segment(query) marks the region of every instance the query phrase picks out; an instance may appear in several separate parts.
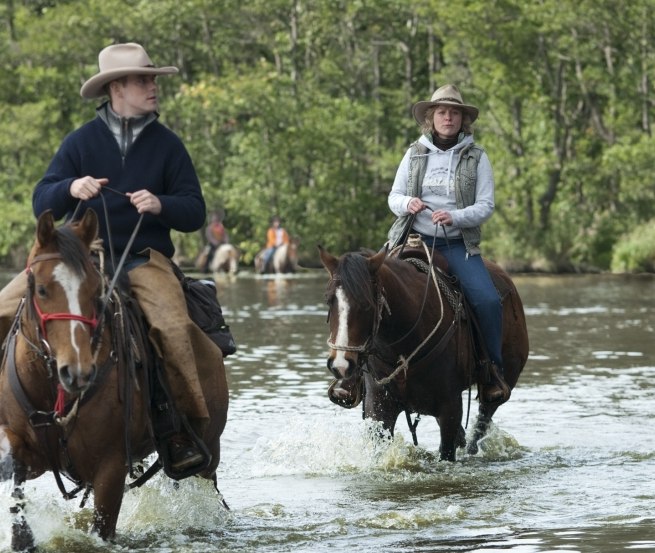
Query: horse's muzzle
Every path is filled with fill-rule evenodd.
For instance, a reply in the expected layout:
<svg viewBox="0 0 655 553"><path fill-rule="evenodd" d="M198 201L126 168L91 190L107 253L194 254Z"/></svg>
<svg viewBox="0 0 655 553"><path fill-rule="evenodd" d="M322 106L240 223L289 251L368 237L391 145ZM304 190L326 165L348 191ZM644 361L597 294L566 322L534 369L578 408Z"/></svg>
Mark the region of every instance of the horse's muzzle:
<svg viewBox="0 0 655 553"><path fill-rule="evenodd" d="M328 398L334 403L342 407L350 409L355 407L360 404L363 394L363 380L359 375L353 378L347 379L337 379L333 380L328 389Z"/></svg>
<svg viewBox="0 0 655 553"><path fill-rule="evenodd" d="M338 364L335 363L335 358L329 357L327 361L327 368L336 379L345 379L350 378L356 374L358 369L357 361L349 357L345 358ZM346 364L343 363L344 360Z"/></svg>
<svg viewBox="0 0 655 553"><path fill-rule="evenodd" d="M66 391L71 394L79 394L85 392L95 380L97 372L97 368L95 364L93 364L90 371L82 371L79 367L73 368L69 365L63 365L58 368L59 381Z"/></svg>

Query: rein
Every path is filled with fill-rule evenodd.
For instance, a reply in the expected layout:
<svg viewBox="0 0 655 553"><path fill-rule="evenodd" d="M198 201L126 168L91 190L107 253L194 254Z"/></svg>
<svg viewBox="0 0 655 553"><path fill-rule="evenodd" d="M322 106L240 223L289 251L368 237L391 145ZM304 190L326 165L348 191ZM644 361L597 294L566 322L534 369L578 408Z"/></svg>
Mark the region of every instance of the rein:
<svg viewBox="0 0 655 553"><path fill-rule="evenodd" d="M105 227L107 235L111 262L113 269L113 278L102 295L102 304L100 310L100 315L103 321L109 304L114 295L118 298L116 303L120 308L120 313L124 315L124 307L119 299L120 295L116 293L116 285L120 276L133 243L138 233L145 214L141 213L137 222L124 249L118 264L116 264L115 255L111 233L110 219L105 198L103 192L105 190L127 198L127 194L105 185L101 188L100 197L102 202L105 219ZM134 359L123 359L125 365L129 368L130 378L125 380L125 396L124 400L125 410L124 415L126 420L130 420L131 412L128 401L132 397L133 389L130 383L136 380ZM129 425L126 425L125 437L126 455L128 463L130 476L134 476L131 450ZM157 462L129 487L140 486L161 468L161 463ZM97 328L92 338L92 347L99 347L102 334L102 330ZM104 275L104 251L99 247L101 266L101 274ZM70 219L73 221L82 203L80 199ZM127 325L129 317L119 316L118 320ZM114 335L119 334L119 330L115 326ZM123 349L130 349L130 346ZM102 282L106 282L103 277Z"/></svg>
<svg viewBox="0 0 655 553"><path fill-rule="evenodd" d="M103 295L104 297L100 311L100 316L103 317L109 303L118 280L133 243L138 233L144 217L144 213L141 213L139 218L117 265L111 235L111 228L109 224L109 216L105 198L102 192L106 190L120 196L127 197L125 193L105 185L101 189L100 198L102 202L105 219L105 227L107 234L111 261L114 274L112 279L107 289ZM79 209L82 204L80 199L69 221L74 220ZM93 337L93 344L96 345L100 338L102 332L96 331Z"/></svg>
<svg viewBox="0 0 655 553"><path fill-rule="evenodd" d="M398 363L394 371L389 375L379 380L375 379L377 385L385 385L394 380L401 371L407 372L411 360L425 347L442 325L444 318L444 306L443 295L438 284L438 278L432 261L434 248L434 243L431 252L424 243L423 245L428 259L429 271L429 275L426 283L422 306L416 321L411 330L393 344L399 343L403 339L407 337L416 326L422 315L427 299L427 292L431 281L433 282L439 299L440 309L440 317L431 331L426 337L407 357L400 355L398 359ZM427 356L437 353L444 348L454 333L458 320L457 312L452 323L448 330L439 341L433 349L428 352Z"/></svg>

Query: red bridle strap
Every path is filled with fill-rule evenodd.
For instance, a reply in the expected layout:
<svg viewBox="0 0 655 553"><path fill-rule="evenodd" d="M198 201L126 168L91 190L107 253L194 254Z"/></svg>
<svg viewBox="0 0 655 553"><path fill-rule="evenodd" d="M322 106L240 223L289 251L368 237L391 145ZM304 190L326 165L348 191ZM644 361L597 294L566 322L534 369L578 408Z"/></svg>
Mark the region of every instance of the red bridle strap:
<svg viewBox="0 0 655 553"><path fill-rule="evenodd" d="M94 330L97 327L98 321L96 317L95 312L92 318L85 317L85 316L62 312L58 313L43 313L38 305L36 298L33 298L33 304L40 320L41 331L45 339L47 340L46 322L53 320L67 320L78 321L89 326Z"/></svg>
<svg viewBox="0 0 655 553"><path fill-rule="evenodd" d="M98 322L95 311L92 318L85 317L85 316L62 312L58 313L44 313L40 308L34 295L33 297L33 303L35 310L39 317L40 326L43 337L47 340L46 322L53 320L65 320L78 321L89 326L94 330L97 328ZM44 254L35 257L25 271L29 273L31 272L31 265L43 261L61 258L61 254L56 253Z"/></svg>

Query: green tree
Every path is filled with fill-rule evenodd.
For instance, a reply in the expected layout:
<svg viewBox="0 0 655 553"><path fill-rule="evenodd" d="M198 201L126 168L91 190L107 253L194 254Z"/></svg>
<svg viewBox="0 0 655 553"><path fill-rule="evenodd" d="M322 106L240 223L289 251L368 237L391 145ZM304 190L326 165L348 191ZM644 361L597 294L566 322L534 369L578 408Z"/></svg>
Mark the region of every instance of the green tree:
<svg viewBox="0 0 655 553"><path fill-rule="evenodd" d="M64 135L94 116L95 102L81 101L78 87L97 71L96 55L105 45L120 41L141 41L158 64L176 64L181 70L180 76L161 79L162 120L180 134L191 152L210 209L224 207L231 236L250 260L261 246L270 215L281 214L291 232L300 238L305 260L316 260L316 242L336 251L381 246L393 219L386 202L399 160L419 132L409 111L414 102L428 98L436 87L450 81L459 84L467 100L482 108L475 139L489 151L497 182L497 214L485 227L485 253L516 269L610 269L614 252L634 239L625 232L655 219L652 136L653 0L573 1L466 0L455 4L439 0L365 2L361 0L159 0L9 0L0 7L0 141L1 255L8 264L20 260L32 239L31 192ZM191 259L202 246L202 235L175 236L181 258Z"/></svg>

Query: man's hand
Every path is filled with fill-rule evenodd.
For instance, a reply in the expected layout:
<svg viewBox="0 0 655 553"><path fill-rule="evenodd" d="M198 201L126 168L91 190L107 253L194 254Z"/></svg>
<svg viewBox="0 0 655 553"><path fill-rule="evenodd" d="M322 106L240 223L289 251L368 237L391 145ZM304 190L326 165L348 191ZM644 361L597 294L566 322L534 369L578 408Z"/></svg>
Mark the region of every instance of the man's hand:
<svg viewBox="0 0 655 553"><path fill-rule="evenodd" d="M134 192L126 193L132 203L140 214L145 213L151 213L155 215L160 215L162 207L161 203L157 196L156 196L146 189Z"/></svg>
<svg viewBox="0 0 655 553"><path fill-rule="evenodd" d="M71 184L69 190L72 197L85 201L97 196L100 192L102 186L108 184L109 179L105 178L101 178L97 179L90 176L86 176L74 180Z"/></svg>

